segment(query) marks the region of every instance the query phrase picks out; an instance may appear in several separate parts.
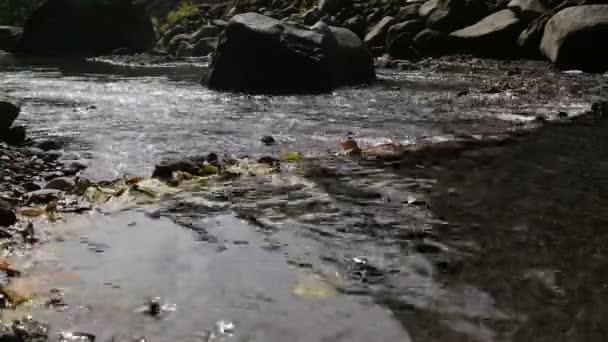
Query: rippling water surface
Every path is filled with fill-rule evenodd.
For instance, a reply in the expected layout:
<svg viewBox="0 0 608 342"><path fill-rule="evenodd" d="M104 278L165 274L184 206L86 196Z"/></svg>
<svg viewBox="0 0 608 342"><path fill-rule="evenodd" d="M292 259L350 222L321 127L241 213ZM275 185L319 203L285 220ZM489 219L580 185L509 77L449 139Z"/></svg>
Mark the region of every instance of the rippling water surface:
<svg viewBox="0 0 608 342"><path fill-rule="evenodd" d="M15 263L30 265L30 258L37 260L31 274L47 274L38 292L44 296L54 287L65 288L67 309L25 308L50 321L57 330L88 331L103 341L125 340L144 335L151 341L287 341L602 341L608 335L605 309L608 281L604 275L608 204L603 189L608 188L604 121L546 128L526 134L509 143L421 161L392 164L366 163L330 153L349 131L364 145L388 141L411 143L430 136L495 133L534 127L536 115L552 117L562 110L571 115L587 110L591 101L606 95L606 77L555 72L534 64L523 64L515 71L500 71L500 63L485 62L464 67L442 65L411 72L381 71L381 82L370 88L340 89L329 95L277 97L220 94L201 87L197 81L203 67L100 71L100 66L20 67L0 72L0 86L24 100L22 120L36 136L59 135L66 139L65 153L89 162L88 176L104 179L127 174L147 175L159 159L212 152L249 156L276 155L285 151L302 151L308 158L299 167L272 175L244 177L198 191L186 192L151 206L102 211L53 228L58 241ZM139 310L145 301L158 295L169 310L153 319ZM278 146L264 147L259 141L266 134L278 139Z"/></svg>

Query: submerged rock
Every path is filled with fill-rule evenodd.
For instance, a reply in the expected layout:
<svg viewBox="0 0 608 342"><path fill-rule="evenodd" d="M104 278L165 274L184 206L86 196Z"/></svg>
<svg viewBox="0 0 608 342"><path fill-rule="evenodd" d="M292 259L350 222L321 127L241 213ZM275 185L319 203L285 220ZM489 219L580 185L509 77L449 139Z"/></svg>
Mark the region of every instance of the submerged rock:
<svg viewBox="0 0 608 342"><path fill-rule="evenodd" d="M313 30L279 21L256 13L245 13L232 18L221 37L206 82L211 89L256 93L312 93L325 92L339 86L372 82L376 78L371 55L356 35L346 29L328 28L321 30Z"/></svg>
<svg viewBox="0 0 608 342"><path fill-rule="evenodd" d="M589 5L587 6L578 6L567 8L559 12L547 22L540 47L543 54L551 61L561 68L577 69L595 71L608 69L608 49L600 46L605 43L608 36L608 5Z"/></svg>
<svg viewBox="0 0 608 342"><path fill-rule="evenodd" d="M126 48L135 52L143 52L151 49L155 42L155 33L151 20L146 15L143 7L130 0L91 0L87 1L71 0L48 0L35 10L25 24L23 36L19 50L33 54L82 55L99 55L108 54L119 48Z"/></svg>

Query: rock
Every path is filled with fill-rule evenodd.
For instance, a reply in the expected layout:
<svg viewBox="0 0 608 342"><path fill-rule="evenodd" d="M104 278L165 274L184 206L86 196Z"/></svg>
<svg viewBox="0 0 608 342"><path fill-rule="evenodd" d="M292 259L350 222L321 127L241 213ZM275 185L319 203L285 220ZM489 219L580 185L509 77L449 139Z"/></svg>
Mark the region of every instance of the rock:
<svg viewBox="0 0 608 342"><path fill-rule="evenodd" d="M10 204L1 200L0 201L0 226L5 227L11 226L11 225L15 224L17 220L15 212Z"/></svg>
<svg viewBox="0 0 608 342"><path fill-rule="evenodd" d="M63 155L61 151L55 150L45 151L40 157L45 161L48 162L53 162L57 160Z"/></svg>
<svg viewBox="0 0 608 342"><path fill-rule="evenodd" d="M421 7L421 5L419 4L412 4L401 8L395 18L399 21L407 21L417 19L419 18L419 14L418 14Z"/></svg>
<svg viewBox="0 0 608 342"><path fill-rule="evenodd" d="M381 46L385 44L386 35L390 27L396 23L396 19L392 17L388 16L389 17L385 17L372 28L365 37L364 41L368 46L373 47Z"/></svg>
<svg viewBox="0 0 608 342"><path fill-rule="evenodd" d="M329 26L330 31L325 34L330 37L325 39L330 42L327 54L330 58L330 68L334 82L340 85L345 85L368 84L374 81L376 77L373 57L368 49L360 38L350 30L344 28Z"/></svg>
<svg viewBox="0 0 608 342"><path fill-rule="evenodd" d="M318 5L319 9L322 13L335 14L344 9L352 7L354 1L350 0L320 0Z"/></svg>
<svg viewBox="0 0 608 342"><path fill-rule="evenodd" d="M20 113L20 103L16 101L3 96L0 93L0 135L3 132L7 132Z"/></svg>
<svg viewBox="0 0 608 342"><path fill-rule="evenodd" d="M412 48L413 39L411 34L407 32L404 32L396 36L391 42L388 46L388 52L389 56L395 59L410 59L415 58L416 54Z"/></svg>
<svg viewBox="0 0 608 342"><path fill-rule="evenodd" d="M167 47L173 38L177 35L187 33L186 29L182 26L180 25L176 25L164 34L160 41L162 45L162 46Z"/></svg>
<svg viewBox="0 0 608 342"><path fill-rule="evenodd" d="M25 23L23 36L19 49L23 52L42 55L48 54L69 55L102 55L107 54L119 48L126 48L135 52L142 52L152 49L156 40L153 26L151 20L146 15L143 7L130 0L93 0L85 1L48 0L38 7Z"/></svg>
<svg viewBox="0 0 608 342"><path fill-rule="evenodd" d="M2 136L0 136L0 138L10 145L17 146L19 146L23 144L26 140L26 128L23 126L13 126Z"/></svg>
<svg viewBox="0 0 608 342"><path fill-rule="evenodd" d="M0 49L9 52L13 52L16 48L21 37L24 31L21 28L9 26L0 26Z"/></svg>
<svg viewBox="0 0 608 342"><path fill-rule="evenodd" d="M200 27L196 32L195 32L191 35L189 39L190 43L195 43L204 38L215 38L221 33L222 29L218 27L209 25L208 25Z"/></svg>
<svg viewBox="0 0 608 342"><path fill-rule="evenodd" d="M346 29L337 30L327 29L321 32L286 23L255 13L246 13L233 17L221 37L216 50L206 82L211 89L259 93L282 94L289 93L313 93L329 91L335 87L352 84L371 83L375 78L375 72L370 74L373 64L373 59L367 59L369 52L357 36ZM344 64L335 56L358 56ZM348 76L343 70L349 70ZM354 68L354 63L361 63Z"/></svg>
<svg viewBox="0 0 608 342"><path fill-rule="evenodd" d="M200 57L201 56L206 56L214 52L219 42L219 38L213 37L208 37L210 38L205 38L201 39L197 42L194 45L194 56Z"/></svg>
<svg viewBox="0 0 608 342"><path fill-rule="evenodd" d="M31 182L26 182L28 183L24 183L21 185L25 191L30 192L36 191L41 189L41 188L38 184Z"/></svg>
<svg viewBox="0 0 608 342"><path fill-rule="evenodd" d="M608 49L597 46L605 43L608 36L608 5L571 6L559 12L547 22L540 47L542 53L551 61L561 68L591 71L602 71L608 69Z"/></svg>
<svg viewBox="0 0 608 342"><path fill-rule="evenodd" d="M179 49L182 42L189 42L191 37L191 34L187 34L183 33L185 34L178 34L173 37L170 41L167 46L167 53L174 56L177 54L178 49Z"/></svg>
<svg viewBox="0 0 608 342"><path fill-rule="evenodd" d="M276 141L274 137L270 136L263 136L261 140L264 145L268 146L276 144Z"/></svg>
<svg viewBox="0 0 608 342"><path fill-rule="evenodd" d="M69 177L60 177L52 180L43 188L47 189L51 189L63 191L69 191L75 188L76 185L74 179Z"/></svg>
<svg viewBox="0 0 608 342"><path fill-rule="evenodd" d="M524 31L520 35L517 40L517 44L522 51L523 54L529 57L540 57L540 52L539 48L543 36L546 24L552 16L551 14L545 14L532 21Z"/></svg>
<svg viewBox="0 0 608 342"><path fill-rule="evenodd" d="M181 58L188 57L192 57L195 55L194 52L194 46L191 45L188 41L184 40L182 42L181 40L179 47L175 53L175 57Z"/></svg>
<svg viewBox="0 0 608 342"><path fill-rule="evenodd" d="M356 16L349 19L344 22L344 28L345 28L351 31L356 34L359 38L363 40L365 36L367 28L367 24L365 18L359 15Z"/></svg>
<svg viewBox="0 0 608 342"><path fill-rule="evenodd" d="M415 36L413 40L413 45L416 51L420 54L426 56L433 56L442 55L452 51L451 43L448 36L438 31L433 30L429 29L425 29Z"/></svg>
<svg viewBox="0 0 608 342"><path fill-rule="evenodd" d="M425 19L429 17L433 12L437 10L439 0L430 0L421 5L421 6L418 12L419 16Z"/></svg>
<svg viewBox="0 0 608 342"><path fill-rule="evenodd" d="M303 14L303 23L306 25L312 25L321 19L322 15L322 13L318 8L314 7Z"/></svg>
<svg viewBox="0 0 608 342"><path fill-rule="evenodd" d="M38 148L44 151L58 150L62 149L63 145L64 144L60 141L51 139L47 139L45 140L41 140L34 143L33 146L34 147Z"/></svg>
<svg viewBox="0 0 608 342"><path fill-rule="evenodd" d="M83 170L87 168L88 167L84 164L77 161L73 161L75 162L71 162L63 167L61 171L65 176L74 176L76 175Z"/></svg>
<svg viewBox="0 0 608 342"><path fill-rule="evenodd" d="M425 28L425 21L418 19L416 20L411 20L396 24L390 27L386 35L386 45L389 46L393 39L399 35L403 33L407 33L411 36L410 38L415 36Z"/></svg>
<svg viewBox="0 0 608 342"><path fill-rule="evenodd" d="M506 7L516 13L519 18L523 18L529 21L533 20L544 14L548 12L547 8L542 0L511 0Z"/></svg>
<svg viewBox="0 0 608 342"><path fill-rule="evenodd" d="M192 161L188 159L180 159L182 160L166 161L162 162L158 165L156 165L152 175L152 178L168 179L172 178L173 172L181 171L186 172L192 174L197 174L200 168Z"/></svg>
<svg viewBox="0 0 608 342"><path fill-rule="evenodd" d="M28 203L41 204L46 204L54 200L59 199L61 192L60 190L52 189L41 189L43 190L38 190L26 193L24 196Z"/></svg>
<svg viewBox="0 0 608 342"><path fill-rule="evenodd" d="M438 0L437 9L428 17L427 26L432 29L443 32L451 32L471 25L477 22L488 14L488 8L484 5L482 1L474 0Z"/></svg>
<svg viewBox="0 0 608 342"><path fill-rule="evenodd" d="M517 39L523 29L522 22L517 17L513 11L506 9L490 15L486 17L476 24L454 32L450 34L458 48L470 53L481 56L504 57L512 57L519 53L516 44Z"/></svg>

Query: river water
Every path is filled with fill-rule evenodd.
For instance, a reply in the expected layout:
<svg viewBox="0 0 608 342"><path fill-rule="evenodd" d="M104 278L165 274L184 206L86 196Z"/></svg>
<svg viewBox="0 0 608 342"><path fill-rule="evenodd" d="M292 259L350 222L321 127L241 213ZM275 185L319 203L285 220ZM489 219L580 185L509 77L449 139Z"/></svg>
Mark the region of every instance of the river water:
<svg viewBox="0 0 608 342"><path fill-rule="evenodd" d="M20 119L34 137L57 136L66 142L64 157L88 163L87 177L109 180L124 175L149 175L155 163L166 158L210 153L258 157L298 150L307 157L298 172L284 172L268 177L246 177L221 184L211 190L187 192L155 205L103 210L51 228L55 241L14 262L30 266L37 294L44 296L53 288L64 289L67 309L59 310L32 305L19 309L50 321L55 331L83 331L95 334L102 341L129 341L141 335L150 341L598 341L608 336L605 308L608 280L602 272L606 266L607 178L605 123L601 121L539 128L535 116L553 118L561 111L573 116L589 109L590 103L607 95L607 76L552 71L540 62L512 63L455 60L412 71L379 70L380 82L370 88L340 89L329 95L268 97L224 94L205 89L198 82L206 66L195 64L147 67L59 61L14 66L0 71L0 88L25 101ZM371 163L333 155L341 140L350 132L364 146L390 141L408 144L433 138L439 141L465 135L515 134L522 130L529 132L509 143L473 149L457 156L443 155L412 163ZM144 301L159 296L166 308L161 317L153 318L140 311ZM279 144L268 148L259 141L265 134L274 136Z"/></svg>

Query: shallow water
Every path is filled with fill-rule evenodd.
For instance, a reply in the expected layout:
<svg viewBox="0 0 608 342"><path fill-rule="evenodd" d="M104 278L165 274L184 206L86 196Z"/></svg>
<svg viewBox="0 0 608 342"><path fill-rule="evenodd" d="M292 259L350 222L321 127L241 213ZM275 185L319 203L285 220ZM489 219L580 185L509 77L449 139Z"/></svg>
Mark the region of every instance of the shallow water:
<svg viewBox="0 0 608 342"><path fill-rule="evenodd" d="M379 164L332 156L340 140L351 130L363 145L386 141L414 142L429 136L503 132L533 127L536 115L576 114L588 109L590 101L606 96L605 77L547 71L535 64L521 64L518 72L496 71L504 64L484 61L463 66L443 65L412 72L381 71L382 82L369 89L340 89L329 95L282 97L226 95L203 89L189 73L175 67L160 72L121 70L101 74L98 66L26 67L1 72L0 85L25 101L22 121L32 127L35 136L58 135L66 137L66 153L88 160L90 176L108 179L125 173L146 175L161 158L214 152L256 156L298 150L310 157L298 167L275 174L227 181L201 191L187 192L149 207L106 210L49 229L53 241L30 256L13 260L33 274L48 274L38 292L44 298L53 287L63 288L68 309L57 311L34 305L20 309L51 321L55 330L94 332L100 340L126 340L142 335L152 341L236 340L245 341L596 341L606 339L604 307L607 283L603 276L607 203L601 190L608 185L604 172L605 123L601 121L567 126L553 126L521 136L508 144L486 147L412 163ZM139 311L144 301L157 296L171 308L158 320ZM234 323L234 331L221 336L214 327L221 321ZM269 133L279 139L279 146L265 147L258 140Z"/></svg>

